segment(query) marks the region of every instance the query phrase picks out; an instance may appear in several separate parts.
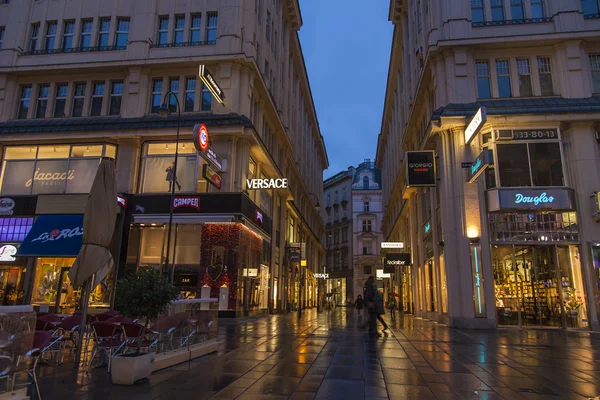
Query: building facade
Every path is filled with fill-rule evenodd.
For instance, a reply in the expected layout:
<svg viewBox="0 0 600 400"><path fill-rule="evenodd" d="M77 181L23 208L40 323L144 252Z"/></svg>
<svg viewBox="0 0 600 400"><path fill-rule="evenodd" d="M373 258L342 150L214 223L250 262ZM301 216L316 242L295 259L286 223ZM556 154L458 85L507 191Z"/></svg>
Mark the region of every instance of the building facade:
<svg viewBox="0 0 600 400"><path fill-rule="evenodd" d="M107 280L94 291L90 304L106 308L112 301L116 279L143 266L158 268L174 265L168 273L185 297L217 297L223 315L285 309L301 298L306 307L316 305L318 293L313 273L324 263L323 224L314 203L307 201L307 192L321 194L322 171L329 163L317 120L298 36L302 21L297 0L263 0L236 2L186 0L157 2L112 0L71 2L66 0L8 1L0 5L0 144L2 148L2 172L0 178L2 242L14 256L14 261L1 260L0 282L8 302L29 302L52 311L67 312L76 307L78 292L71 287L66 276L81 243L81 214L101 157L115 158L121 206L112 248L117 265ZM191 134L195 124L206 124L210 153L198 153ZM303 260L290 262L287 252L303 241ZM166 248L169 213L172 208L174 215L170 250ZM172 114L165 119L155 113L164 101ZM176 196L172 205L169 195L174 184ZM54 251L38 244L52 242Z"/></svg>
<svg viewBox="0 0 600 400"><path fill-rule="evenodd" d="M598 328L599 253L600 231L597 194L600 189L600 154L598 130L600 115L600 42L596 31L600 26L598 1L466 1L443 1L390 1L390 19L395 26L382 124L376 160L388 185L384 190L384 238L404 243L404 250L411 254L412 266L397 270L394 280L401 289L404 311L459 327L479 328L501 326ZM436 179L425 187L415 186L407 177L423 168L436 168ZM433 151L435 157L430 163L408 163L408 151Z"/></svg>

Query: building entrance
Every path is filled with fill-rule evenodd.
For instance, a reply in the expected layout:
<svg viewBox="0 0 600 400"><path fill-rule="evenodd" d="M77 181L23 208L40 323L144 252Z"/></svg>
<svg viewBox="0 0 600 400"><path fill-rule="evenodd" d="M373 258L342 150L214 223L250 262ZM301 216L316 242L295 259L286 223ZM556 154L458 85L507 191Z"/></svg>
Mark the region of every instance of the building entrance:
<svg viewBox="0 0 600 400"><path fill-rule="evenodd" d="M492 245L492 260L498 325L509 325L545 327L586 327L588 322L578 250L578 246L572 245L565 246L547 245L522 246L516 245Z"/></svg>

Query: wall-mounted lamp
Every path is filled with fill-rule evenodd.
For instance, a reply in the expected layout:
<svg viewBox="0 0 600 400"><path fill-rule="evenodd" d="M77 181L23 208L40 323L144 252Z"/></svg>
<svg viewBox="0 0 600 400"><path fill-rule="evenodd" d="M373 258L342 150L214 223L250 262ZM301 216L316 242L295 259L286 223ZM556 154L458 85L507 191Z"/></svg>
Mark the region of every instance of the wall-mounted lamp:
<svg viewBox="0 0 600 400"><path fill-rule="evenodd" d="M479 239L480 233L479 229L478 228L474 226L471 226L467 228L467 237L471 239L475 239L475 238Z"/></svg>

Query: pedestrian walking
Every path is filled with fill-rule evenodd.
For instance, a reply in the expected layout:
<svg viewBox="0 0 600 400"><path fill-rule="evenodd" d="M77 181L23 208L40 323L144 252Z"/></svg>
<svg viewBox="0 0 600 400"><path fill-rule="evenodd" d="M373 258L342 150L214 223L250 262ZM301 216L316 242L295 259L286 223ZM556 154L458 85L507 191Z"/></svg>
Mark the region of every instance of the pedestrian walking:
<svg viewBox="0 0 600 400"><path fill-rule="evenodd" d="M376 317L382 324L384 326L383 331L384 331L388 329L388 325L382 317L385 313L383 298L381 294L378 290L375 290L375 311ZM376 321L375 324L376 326Z"/></svg>
<svg viewBox="0 0 600 400"><path fill-rule="evenodd" d="M388 306L390 310L391 314L391 320L394 321L395 321L395 310L397 305L396 300L394 296L391 296L388 302Z"/></svg>
<svg viewBox="0 0 600 400"><path fill-rule="evenodd" d="M358 311L358 316L360 320L361 318L362 320L363 316L364 301L361 295L358 295L356 300L355 302L355 306Z"/></svg>

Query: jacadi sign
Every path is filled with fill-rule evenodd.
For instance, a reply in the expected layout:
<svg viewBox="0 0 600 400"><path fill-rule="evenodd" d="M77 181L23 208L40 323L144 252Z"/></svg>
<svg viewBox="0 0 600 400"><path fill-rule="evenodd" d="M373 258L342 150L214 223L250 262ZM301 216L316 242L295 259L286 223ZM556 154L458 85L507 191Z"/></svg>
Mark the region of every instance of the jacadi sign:
<svg viewBox="0 0 600 400"><path fill-rule="evenodd" d="M505 189L493 189L486 192L488 207L488 211L513 210L575 210L575 197L572 189L564 188L541 188L537 189L533 188L507 188Z"/></svg>

